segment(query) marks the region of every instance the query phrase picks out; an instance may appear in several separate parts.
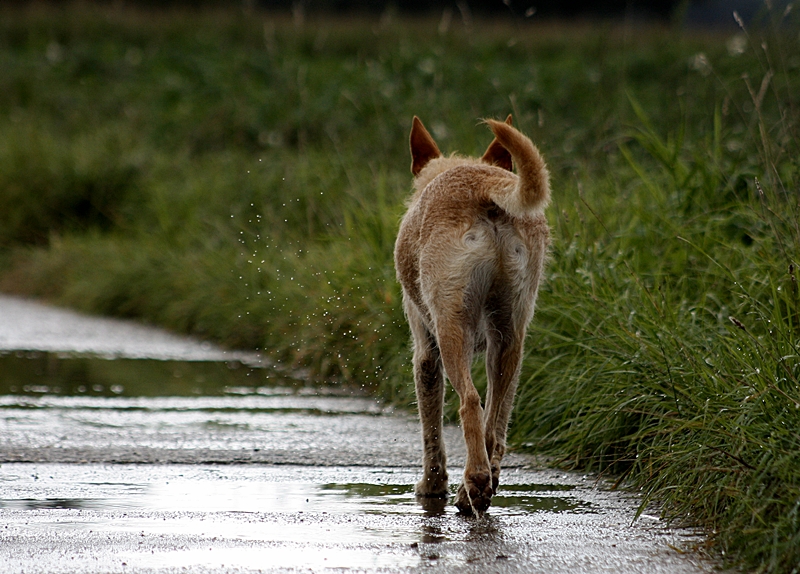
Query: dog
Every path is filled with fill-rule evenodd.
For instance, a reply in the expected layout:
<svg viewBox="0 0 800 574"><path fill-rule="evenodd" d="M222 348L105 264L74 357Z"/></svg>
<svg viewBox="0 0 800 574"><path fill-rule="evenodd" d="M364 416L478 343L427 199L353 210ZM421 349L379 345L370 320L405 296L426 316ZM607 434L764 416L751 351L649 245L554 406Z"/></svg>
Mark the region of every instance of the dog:
<svg viewBox="0 0 800 574"><path fill-rule="evenodd" d="M525 334L533 313L549 245L549 228L543 212L550 200L549 172L537 147L513 126L510 114L505 122L485 120L495 137L480 159L443 154L418 117L414 116L410 136L414 191L400 225L394 253L396 274L403 291L403 305L413 339L413 370L423 441L423 476L414 489L419 500L448 499L448 478L442 430L445 374L460 399L459 413L468 454L463 479L455 498L455 506L464 516L485 513L498 487L501 461L505 453L507 429L521 367ZM484 409L470 374L474 353L485 352L488 384Z"/></svg>

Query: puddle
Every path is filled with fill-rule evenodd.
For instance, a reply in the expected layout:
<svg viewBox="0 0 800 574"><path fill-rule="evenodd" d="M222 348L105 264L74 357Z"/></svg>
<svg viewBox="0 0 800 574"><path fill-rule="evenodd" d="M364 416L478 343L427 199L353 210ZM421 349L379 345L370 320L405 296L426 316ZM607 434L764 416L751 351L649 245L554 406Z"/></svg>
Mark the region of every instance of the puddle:
<svg viewBox="0 0 800 574"><path fill-rule="evenodd" d="M330 468L323 471L302 467L235 469L224 467L181 467L155 470L132 466L103 466L95 468L49 468L45 465L37 465L32 472L21 465L3 465L0 469L0 508L35 510L48 509L135 510L157 512L225 512L248 513L303 512L341 514L435 514L422 509L412 491L416 473L395 469ZM578 508L591 509L592 503L582 499L576 485L569 488L573 493L565 494L564 484L537 485L536 495L521 496L526 492L531 493L530 484L504 484L493 500L493 515L502 516L529 512L571 512ZM341 478L369 478L372 482L328 483L317 481L334 476ZM529 477L517 471L514 476L518 479ZM72 477L66 484L64 474L67 470ZM12 497L17 492L21 498Z"/></svg>
<svg viewBox="0 0 800 574"><path fill-rule="evenodd" d="M616 563L618 572L698 572L667 546L685 543L686 538L631 526L632 508L620 495L597 489L591 478L545 470L510 469L488 515L478 519L459 516L451 504L439 512L427 512L417 503L411 486L418 477L414 470L391 468L272 466L169 465L158 467L146 465L5 464L0 467L0 519L6 526L0 532L0 540L13 541L17 550L51 546L56 538L60 552L88 565L84 569L46 557L28 560L18 551L10 565L21 565L17 571L127 571L149 571L199 567L219 572L261 570L363 571L510 572L530 571L567 572L605 571ZM653 566L656 555L670 566L666 571ZM0 543L0 558L8 554L8 545Z"/></svg>
<svg viewBox="0 0 800 574"><path fill-rule="evenodd" d="M398 543L442 543L460 538L474 521L457 516L452 505L434 514L423 510L413 494L414 473L405 470L344 468L312 469L301 467L273 468L268 467L250 468L173 466L156 470L134 466L106 466L96 467L37 465L3 465L0 509L12 511L73 511L49 513L49 527L102 533L147 531L149 535L192 536L211 535L243 541L293 542L323 538L327 543L347 544ZM519 497L514 494L528 489L526 484L508 485L497 494L490 518L500 526L505 518L536 512L549 513L568 512L579 506L590 508L593 503L581 499L592 487L585 486L585 492L565 496L560 484L539 489L537 497ZM367 479L371 482L325 482L333 478Z"/></svg>
<svg viewBox="0 0 800 574"><path fill-rule="evenodd" d="M575 485L551 484L512 484L504 483L492 500L493 515L507 515L536 512L592 512L592 504L577 497L556 494L560 492L575 490ZM327 495L333 494L348 500L357 500L363 512L374 513L400 512L404 513L415 510L409 508L418 506L413 487L413 482L401 485L389 484L332 484L320 485L321 492ZM455 486L451 486L451 495L455 496Z"/></svg>
<svg viewBox="0 0 800 574"><path fill-rule="evenodd" d="M107 358L35 351L16 351L12 352L0 352L0 394L39 395L50 394L68 396L217 396L227 394L249 394L265 386L283 386L297 389L306 386L304 382L284 374L273 367L252 367L237 360L227 361L171 361L148 359Z"/></svg>

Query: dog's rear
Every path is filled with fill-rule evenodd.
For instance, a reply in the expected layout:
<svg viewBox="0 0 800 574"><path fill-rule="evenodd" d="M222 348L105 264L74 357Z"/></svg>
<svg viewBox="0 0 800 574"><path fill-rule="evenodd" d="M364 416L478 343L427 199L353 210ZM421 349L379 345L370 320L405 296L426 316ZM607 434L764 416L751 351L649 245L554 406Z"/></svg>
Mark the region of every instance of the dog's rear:
<svg viewBox="0 0 800 574"><path fill-rule="evenodd" d="M415 116L410 139L415 190L400 228L395 250L396 271L404 293L404 306L414 341L414 375L423 434L423 477L415 489L420 497L447 498L447 479L445 453L441 433L445 372L460 397L460 415L467 448L467 465L455 504L464 513L486 510L497 487L508 422L520 368L526 328L532 317L550 234L543 213L549 199L549 176L543 159L531 141L510 125L510 115L507 123L486 121L496 136L481 159L443 156L428 132ZM475 351L485 351L488 385L485 410L470 377L471 363ZM519 175L511 173L512 157Z"/></svg>

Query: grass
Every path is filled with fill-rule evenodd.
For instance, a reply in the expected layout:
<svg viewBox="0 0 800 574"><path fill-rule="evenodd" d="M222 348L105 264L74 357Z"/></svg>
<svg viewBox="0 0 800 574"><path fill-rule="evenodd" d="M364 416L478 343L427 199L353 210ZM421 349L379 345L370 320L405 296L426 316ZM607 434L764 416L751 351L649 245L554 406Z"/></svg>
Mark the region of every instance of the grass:
<svg viewBox="0 0 800 574"><path fill-rule="evenodd" d="M554 457L561 465L603 472L639 489L672 520L700 525L727 563L762 572L797 572L800 561L800 395L798 259L798 26L774 13L759 30L703 34L675 29L599 24L416 21L312 20L299 27L279 16L233 12L146 12L84 4L62 7L0 8L0 258L0 288L95 312L134 317L236 346L262 349L280 361L307 368L315 377L363 387L396 404L412 406L408 338L391 259L394 235L410 185L407 134L413 114L421 115L443 149L478 154L491 140L477 119L514 113L516 123L541 146L553 174L552 257L529 340L511 435L515 446Z"/></svg>

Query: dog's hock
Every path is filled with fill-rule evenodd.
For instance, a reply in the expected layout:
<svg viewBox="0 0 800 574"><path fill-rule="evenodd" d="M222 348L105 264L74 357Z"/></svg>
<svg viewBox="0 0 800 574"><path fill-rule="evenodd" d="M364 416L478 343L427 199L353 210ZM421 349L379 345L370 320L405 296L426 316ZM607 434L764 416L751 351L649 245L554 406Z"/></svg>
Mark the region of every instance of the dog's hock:
<svg viewBox="0 0 800 574"><path fill-rule="evenodd" d="M420 172L432 159L436 159L442 155L437 145L430 134L417 116L414 116L412 123L412 128L410 136L410 147L412 158L411 172L416 177Z"/></svg>

